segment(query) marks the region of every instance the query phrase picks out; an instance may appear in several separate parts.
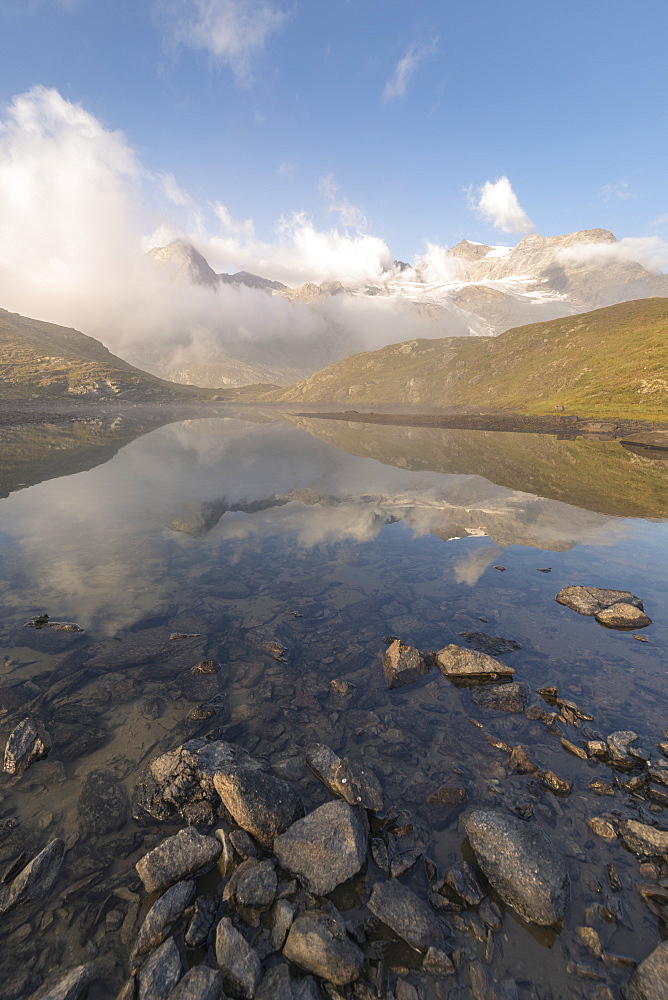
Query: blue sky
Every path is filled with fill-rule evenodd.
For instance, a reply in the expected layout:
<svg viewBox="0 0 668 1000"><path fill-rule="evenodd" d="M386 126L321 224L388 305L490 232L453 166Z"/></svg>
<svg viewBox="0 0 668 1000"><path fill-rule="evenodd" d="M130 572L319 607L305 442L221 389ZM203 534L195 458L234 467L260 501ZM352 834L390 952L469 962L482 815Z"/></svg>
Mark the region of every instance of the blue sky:
<svg viewBox="0 0 668 1000"><path fill-rule="evenodd" d="M464 237L483 242L513 244L528 230L548 235L596 227L611 228L618 237L668 237L668 198L665 191L667 65L665 48L668 8L654 0L577 0L479 0L406 3L392 0L131 0L0 0L0 100L6 109L17 96L40 86L83 108L105 133L122 133L125 151L134 159L135 208L143 231L167 239L179 231L233 237L274 245L282 222L301 213L318 232L334 229L381 239L395 257L411 260L430 242L449 247ZM216 265L225 266L232 244L228 240ZM247 267L250 253L228 263ZM33 153L47 164L52 149ZM42 120L50 114L42 104L36 115Z"/></svg>

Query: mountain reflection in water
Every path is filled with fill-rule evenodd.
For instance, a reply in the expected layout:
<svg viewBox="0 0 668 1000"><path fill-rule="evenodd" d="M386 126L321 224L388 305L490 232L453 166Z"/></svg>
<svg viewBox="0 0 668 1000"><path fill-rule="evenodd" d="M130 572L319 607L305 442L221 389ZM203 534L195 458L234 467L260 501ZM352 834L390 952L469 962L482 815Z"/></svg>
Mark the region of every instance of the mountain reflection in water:
<svg viewBox="0 0 668 1000"><path fill-rule="evenodd" d="M55 740L51 754L3 787L5 815L18 822L0 835L0 868L60 835L67 844L67 862L56 888L47 898L3 918L3 967L17 997L27 996L45 973L93 959L99 976L91 988L92 1000L114 996L129 973L128 952L140 918L134 863L174 827L120 819L118 828L88 828L78 799L88 774L103 770L129 798L141 770L155 755L220 726L245 748L295 781L308 811L329 796L303 764L302 748L313 739L364 761L378 773L388 802L410 810L413 827L405 847L420 847L442 871L462 858L462 805L434 808L428 799L447 780L463 784L469 803L529 809L569 861L574 895L560 934L534 934L506 913L502 939L486 967L489 979L522 979L521 996L580 997L567 963L585 960L575 932L587 908L600 901L606 865L612 859L624 882L625 919L607 929L606 950L640 961L657 941L658 922L631 888L638 879L637 861L618 843L593 838L587 820L609 808L654 816L619 789L605 803L589 788L592 777L611 777L605 765L571 756L542 722L481 707L435 671L413 686L387 691L380 663L384 635L396 635L423 650L464 643L460 633L477 631L516 640L522 648L505 656L533 692L551 683L591 712L598 732L634 729L653 750L667 724L664 653L668 629L666 467L609 442L558 441L536 436L363 425L303 418L272 420L261 414L257 421L235 417L181 421L151 431L124 423L61 436L62 465L45 445L54 429L28 428L7 433L1 468L7 498L0 501L2 636L5 661L0 688L0 725L3 738L26 714L37 713ZM628 589L643 598L653 622L641 644L629 633L610 631L554 602L557 591L571 583ZM514 773L471 721L473 717L509 745L524 744L540 765L575 783L572 796L558 799L527 775ZM24 622L41 612L83 625L83 634L27 629ZM356 906L374 870L371 863L336 904ZM600 974L614 991L628 978L627 967L600 963ZM221 664L217 674L194 677L190 667L206 656ZM220 695L214 719L191 716L195 705ZM422 866L401 879L424 896ZM119 910L130 931L119 933L105 917ZM173 631L198 634L181 645L168 640ZM567 739L581 742L583 728L565 725ZM479 948L470 934L459 946Z"/></svg>

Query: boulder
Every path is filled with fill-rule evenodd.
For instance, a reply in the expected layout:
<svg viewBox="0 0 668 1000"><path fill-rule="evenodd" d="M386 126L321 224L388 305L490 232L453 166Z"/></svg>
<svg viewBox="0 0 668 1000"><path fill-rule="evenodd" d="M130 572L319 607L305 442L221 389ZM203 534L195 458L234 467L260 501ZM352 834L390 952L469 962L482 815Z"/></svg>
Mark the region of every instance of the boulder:
<svg viewBox="0 0 668 1000"><path fill-rule="evenodd" d="M375 812L383 809L383 792L379 780L371 768L347 758L341 759L329 748L321 744L313 743L306 748L305 759L311 769L334 794L343 798L352 805L360 805Z"/></svg>
<svg viewBox="0 0 668 1000"><path fill-rule="evenodd" d="M434 661L443 674L448 677L456 678L485 677L492 679L510 677L514 674L514 668L485 653L452 644L434 653Z"/></svg>
<svg viewBox="0 0 668 1000"><path fill-rule="evenodd" d="M223 895L223 899L235 898L238 905L263 910L269 908L274 901L277 885L277 877L274 864L270 860L261 861L253 858L249 858L241 863L234 873L225 887Z"/></svg>
<svg viewBox="0 0 668 1000"><path fill-rule="evenodd" d="M633 820L625 820L619 823L620 834L626 846L635 853L642 856L668 856L668 831Z"/></svg>
<svg viewBox="0 0 668 1000"><path fill-rule="evenodd" d="M652 624L652 620L641 610L637 606L621 602L602 610L595 615L596 620L601 624L609 628L626 629L636 629L645 627Z"/></svg>
<svg viewBox="0 0 668 1000"><path fill-rule="evenodd" d="M560 590L556 597L557 602L574 610L583 615L592 616L616 604L622 603L631 605L643 611L643 602L629 591L610 590L592 587L570 586Z"/></svg>
<svg viewBox="0 0 668 1000"><path fill-rule="evenodd" d="M176 882L203 874L214 866L221 851L219 840L199 834L193 827L187 827L173 836L166 839L141 859L135 866L147 892L160 892Z"/></svg>
<svg viewBox="0 0 668 1000"><path fill-rule="evenodd" d="M223 986L220 972L204 965L198 965L187 971L169 995L169 1000L223 1000Z"/></svg>
<svg viewBox="0 0 668 1000"><path fill-rule="evenodd" d="M668 995L668 940L661 942L640 964L634 972L626 986L622 990L623 1000L664 1000Z"/></svg>
<svg viewBox="0 0 668 1000"><path fill-rule="evenodd" d="M221 971L225 992L237 1000L253 1000L255 990L260 978L261 964L258 954L248 943L241 933L235 928L229 918L223 918L216 929L215 950L216 960Z"/></svg>
<svg viewBox="0 0 668 1000"><path fill-rule="evenodd" d="M514 681L506 684L491 686L478 686L471 690L471 698L476 705L485 709L518 714L524 712L531 691L527 684Z"/></svg>
<svg viewBox="0 0 668 1000"><path fill-rule="evenodd" d="M14 775L23 773L34 761L47 756L52 746L52 740L40 720L33 718L25 718L11 731L6 745L4 757L4 772Z"/></svg>
<svg viewBox="0 0 668 1000"><path fill-rule="evenodd" d="M214 776L214 786L228 812L240 827L252 835L265 847L270 847L275 837L284 832L303 812L302 803L288 783L268 773L252 767L239 766L224 773L219 771Z"/></svg>
<svg viewBox="0 0 668 1000"><path fill-rule="evenodd" d="M195 885L194 881L181 881L169 888L150 908L141 927L131 956L133 960L139 956L156 948L164 941L172 927L182 914L190 902L194 893Z"/></svg>
<svg viewBox="0 0 668 1000"><path fill-rule="evenodd" d="M82 1000L86 996L91 977L85 964L71 969L68 973L54 981L50 980L32 994L29 1000Z"/></svg>
<svg viewBox="0 0 668 1000"><path fill-rule="evenodd" d="M372 914L417 951L425 953L430 947L441 948L443 943L443 930L433 910L409 889L396 880L375 883L367 906Z"/></svg>
<svg viewBox="0 0 668 1000"><path fill-rule="evenodd" d="M563 918L569 898L569 878L565 861L545 834L536 826L502 812L490 809L474 809L463 817L464 826L479 865L489 881L503 899L525 920L544 926L552 925Z"/></svg>
<svg viewBox="0 0 668 1000"><path fill-rule="evenodd" d="M404 643L399 639L395 639L388 647L383 656L383 668L387 685L391 689L411 683L426 675L431 667L419 650Z"/></svg>
<svg viewBox="0 0 668 1000"><path fill-rule="evenodd" d="M368 824L365 813L352 807L341 799L324 804L306 816L292 824L288 830L274 840L274 851L282 867L296 875L309 891L319 895L329 893L338 885L346 881L358 872L366 860L367 852Z"/></svg>
<svg viewBox="0 0 668 1000"><path fill-rule="evenodd" d="M362 972L364 959L361 950L347 935L343 921L333 910L326 913L320 910L309 910L302 913L293 922L284 947L283 953L287 960L335 985L344 985L358 979Z"/></svg>
<svg viewBox="0 0 668 1000"><path fill-rule="evenodd" d="M5 912L14 906L31 902L45 895L52 888L58 877L64 862L65 846L62 840L55 838L23 868L11 883L7 892L4 897L0 897L0 913Z"/></svg>
<svg viewBox="0 0 668 1000"><path fill-rule="evenodd" d="M181 977L183 970L180 956L174 938L169 938L149 956L137 975L138 987L137 996L139 1000L168 1000L169 996Z"/></svg>

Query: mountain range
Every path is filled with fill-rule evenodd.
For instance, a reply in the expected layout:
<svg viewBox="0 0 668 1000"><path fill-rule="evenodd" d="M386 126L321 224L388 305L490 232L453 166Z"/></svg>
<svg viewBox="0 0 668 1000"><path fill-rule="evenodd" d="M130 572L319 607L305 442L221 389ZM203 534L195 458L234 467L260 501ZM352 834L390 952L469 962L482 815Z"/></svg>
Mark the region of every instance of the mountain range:
<svg viewBox="0 0 668 1000"><path fill-rule="evenodd" d="M215 290L227 285L285 299L294 311L294 325L310 325L317 332L307 337L279 336L269 328L265 335L249 337L226 312L223 298L204 360L199 352L180 351L173 358L149 345L136 349L132 359L136 364L170 380L213 387L243 385L255 382L289 385L348 355L401 340L497 335L517 326L560 318L625 301L653 296L668 296L668 274L654 273L626 256L625 244L606 229L593 229L552 237L530 234L513 247L494 247L464 240L446 252L437 268L424 262L413 266L397 261L376 280L346 287L338 281L305 284L296 288L244 271L217 274L195 247L180 238L149 252L149 258L172 282Z"/></svg>

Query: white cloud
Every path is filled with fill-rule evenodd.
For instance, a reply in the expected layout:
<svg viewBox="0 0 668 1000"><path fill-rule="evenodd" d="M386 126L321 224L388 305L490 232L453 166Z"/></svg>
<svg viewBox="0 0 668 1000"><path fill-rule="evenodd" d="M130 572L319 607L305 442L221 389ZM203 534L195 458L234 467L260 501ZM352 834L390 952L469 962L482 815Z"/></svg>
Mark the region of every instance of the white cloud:
<svg viewBox="0 0 668 1000"><path fill-rule="evenodd" d="M277 169L277 175L280 177L287 176L293 173L296 169L296 164L290 161L285 161L280 163Z"/></svg>
<svg viewBox="0 0 668 1000"><path fill-rule="evenodd" d="M636 262L653 272L658 273L668 269L668 243L657 236L647 237L625 237L613 243L574 244L561 250L558 255L558 260L572 264L604 265L619 262Z"/></svg>
<svg viewBox="0 0 668 1000"><path fill-rule="evenodd" d="M366 217L360 208L354 205L347 199L338 197L338 186L335 181L334 174L330 173L320 179L318 187L321 194L330 202L329 211L337 213L342 226L346 229L365 230L368 224Z"/></svg>
<svg viewBox="0 0 668 1000"><path fill-rule="evenodd" d="M477 199L472 198L472 206L480 217L491 223L496 228L504 232L509 232L521 234L526 233L533 229L533 224L521 206L507 176L503 176L495 182L487 181L479 190Z"/></svg>
<svg viewBox="0 0 668 1000"><path fill-rule="evenodd" d="M428 46L409 45L404 56L399 60L391 76L387 81L382 93L383 100L387 100L405 95L411 78L422 61L436 51L438 40L437 38Z"/></svg>
<svg viewBox="0 0 668 1000"><path fill-rule="evenodd" d="M168 44L177 48L181 46L208 52L213 58L228 66L240 82L248 82L254 60L264 49L270 37L282 29L289 17L283 8L271 0L155 0L154 6L155 16Z"/></svg>
<svg viewBox="0 0 668 1000"><path fill-rule="evenodd" d="M629 189L629 182L607 183L600 188L599 195L603 201L610 201L614 199L625 200L633 198L634 194Z"/></svg>
<svg viewBox="0 0 668 1000"><path fill-rule="evenodd" d="M663 226L668 224L668 212L667 214L663 214L658 217L650 222L650 226L654 227Z"/></svg>

